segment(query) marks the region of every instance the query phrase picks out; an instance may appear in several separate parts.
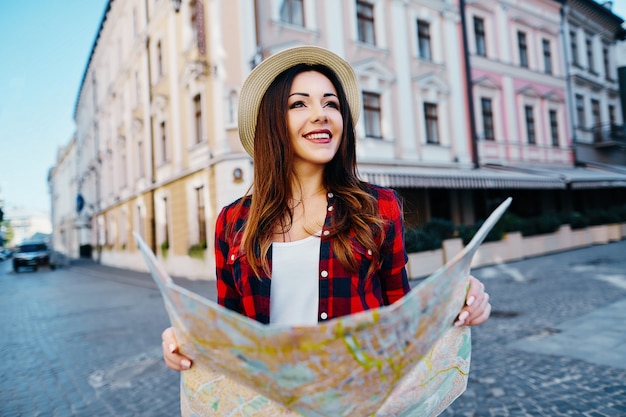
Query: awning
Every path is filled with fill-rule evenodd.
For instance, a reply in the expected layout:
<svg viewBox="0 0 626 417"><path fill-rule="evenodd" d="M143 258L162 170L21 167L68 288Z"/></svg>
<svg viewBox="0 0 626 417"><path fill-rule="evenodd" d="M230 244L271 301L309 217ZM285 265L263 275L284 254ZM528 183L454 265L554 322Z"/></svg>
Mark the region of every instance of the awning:
<svg viewBox="0 0 626 417"><path fill-rule="evenodd" d="M552 178L559 179L572 189L587 189L610 188L621 188L626 187L626 173L622 173L617 170L610 170L597 167L586 166L582 167L575 167L516 167L511 169L520 170L524 170L524 172L530 172L534 174L547 176Z"/></svg>
<svg viewBox="0 0 626 417"><path fill-rule="evenodd" d="M495 169L483 167L473 169L420 167L416 166L380 165L359 164L359 173L362 179L382 186L404 188L437 188L460 189L566 189L566 184L561 178L524 172Z"/></svg>

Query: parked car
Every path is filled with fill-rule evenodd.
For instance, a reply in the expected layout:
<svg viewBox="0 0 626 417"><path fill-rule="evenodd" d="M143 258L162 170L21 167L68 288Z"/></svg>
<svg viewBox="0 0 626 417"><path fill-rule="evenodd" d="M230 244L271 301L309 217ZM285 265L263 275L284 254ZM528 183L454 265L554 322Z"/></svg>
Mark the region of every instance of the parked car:
<svg viewBox="0 0 626 417"><path fill-rule="evenodd" d="M50 261L50 251L47 245L43 242L23 242L22 244L18 245L13 255L13 268L15 272L18 272L20 267L30 267L36 270L41 266L48 266L53 267Z"/></svg>

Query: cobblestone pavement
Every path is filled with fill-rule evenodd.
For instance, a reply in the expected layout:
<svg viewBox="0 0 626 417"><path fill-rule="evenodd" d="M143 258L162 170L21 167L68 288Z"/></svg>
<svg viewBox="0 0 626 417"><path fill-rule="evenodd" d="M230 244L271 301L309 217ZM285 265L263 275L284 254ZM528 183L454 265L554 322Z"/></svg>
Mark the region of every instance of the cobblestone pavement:
<svg viewBox="0 0 626 417"><path fill-rule="evenodd" d="M3 324L0 348L3 363L0 378L0 416L179 416L178 374L165 368L161 360L160 333L169 324L159 293L148 274L101 266L88 261L74 261L68 266L52 271L46 268L15 274L7 261L0 263L0 318ZM626 241L477 269L472 272L486 284L494 309L491 320L473 330L473 358L467 390L442 416L626 416L626 284ZM215 297L213 283L174 279L180 284L211 298Z"/></svg>

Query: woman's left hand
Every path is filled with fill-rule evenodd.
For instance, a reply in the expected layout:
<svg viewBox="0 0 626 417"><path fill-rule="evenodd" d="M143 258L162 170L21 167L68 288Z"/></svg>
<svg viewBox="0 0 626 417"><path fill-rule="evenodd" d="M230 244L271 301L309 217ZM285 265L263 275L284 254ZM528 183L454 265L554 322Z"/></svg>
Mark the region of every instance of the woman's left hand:
<svg viewBox="0 0 626 417"><path fill-rule="evenodd" d="M485 292L485 287L483 283L476 278L470 275L470 286L466 297L466 301L465 305L460 312L454 324L456 326L475 326L484 323L489 317L491 313L491 305L489 302L489 294Z"/></svg>

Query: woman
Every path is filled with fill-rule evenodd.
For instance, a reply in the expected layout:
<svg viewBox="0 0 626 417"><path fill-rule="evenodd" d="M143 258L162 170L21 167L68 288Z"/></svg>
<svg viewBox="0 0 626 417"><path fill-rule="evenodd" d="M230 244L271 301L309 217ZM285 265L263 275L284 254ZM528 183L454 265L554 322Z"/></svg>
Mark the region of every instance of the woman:
<svg viewBox="0 0 626 417"><path fill-rule="evenodd" d="M407 258L404 246L402 208L395 191L361 181L357 176L355 127L361 107L359 86L353 70L347 62L328 50L313 46L301 46L274 54L252 71L242 87L239 108L239 130L243 148L255 159L252 192L223 209L217 218L215 244L218 303L262 323L274 325L313 325L321 321L391 304L401 298L410 290L405 266ZM487 320L490 314L489 297L480 281L470 276L470 285L465 304L454 325L477 325ZM189 369L192 361L179 354L173 330L169 328L162 333L164 358L168 367L175 370Z"/></svg>

